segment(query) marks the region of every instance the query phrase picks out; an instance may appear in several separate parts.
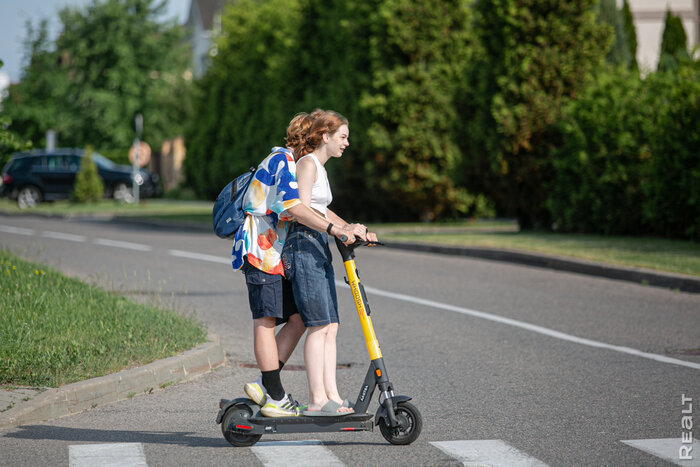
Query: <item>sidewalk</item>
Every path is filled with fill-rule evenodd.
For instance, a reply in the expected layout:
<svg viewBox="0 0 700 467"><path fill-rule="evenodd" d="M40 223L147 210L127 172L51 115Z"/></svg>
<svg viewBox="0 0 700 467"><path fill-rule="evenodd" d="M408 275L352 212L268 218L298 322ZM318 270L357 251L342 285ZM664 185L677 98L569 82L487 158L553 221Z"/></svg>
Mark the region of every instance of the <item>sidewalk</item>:
<svg viewBox="0 0 700 467"><path fill-rule="evenodd" d="M216 335L209 335L209 341L179 355L154 362L147 365L122 371L114 374L74 383L58 388L41 388L21 387L0 389L0 429L21 425L41 422L89 410L98 406L144 394L149 394L172 384L191 380L225 364L226 360L225 354Z"/></svg>

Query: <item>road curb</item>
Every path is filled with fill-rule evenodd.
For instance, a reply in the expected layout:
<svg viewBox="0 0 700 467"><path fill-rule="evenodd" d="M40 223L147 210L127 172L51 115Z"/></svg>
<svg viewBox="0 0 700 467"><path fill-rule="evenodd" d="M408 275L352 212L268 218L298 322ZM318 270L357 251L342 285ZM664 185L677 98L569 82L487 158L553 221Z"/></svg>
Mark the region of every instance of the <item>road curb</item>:
<svg viewBox="0 0 700 467"><path fill-rule="evenodd" d="M499 261L576 273L613 279L692 293L700 293L700 278L689 276L621 266L614 266L582 260L576 260L538 253L534 254L511 250L484 248L466 247L392 241L387 243L386 247L404 250L466 256L495 261Z"/></svg>
<svg viewBox="0 0 700 467"><path fill-rule="evenodd" d="M89 410L101 405L131 398L137 395L146 394L169 385L191 380L225 364L226 357L217 335L209 335L209 341L181 354L138 367L116 373L47 390L28 401L23 402L16 407L0 414L0 429L45 421Z"/></svg>

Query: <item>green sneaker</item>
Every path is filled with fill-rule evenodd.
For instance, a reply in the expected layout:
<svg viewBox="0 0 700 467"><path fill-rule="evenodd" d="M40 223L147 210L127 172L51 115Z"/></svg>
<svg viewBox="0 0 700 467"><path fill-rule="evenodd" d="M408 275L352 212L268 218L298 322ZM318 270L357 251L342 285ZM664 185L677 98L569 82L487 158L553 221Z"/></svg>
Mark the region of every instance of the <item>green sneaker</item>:
<svg viewBox="0 0 700 467"><path fill-rule="evenodd" d="M262 377L260 377L254 382L245 384L244 391L249 398L254 401L257 405L261 406L265 405L266 399L266 390L262 383Z"/></svg>
<svg viewBox="0 0 700 467"><path fill-rule="evenodd" d="M299 404L292 398L291 394L287 394L281 401L277 401L266 395L266 403L261 409L262 415L266 417L274 417L278 418L283 417L296 417L301 415L302 411L299 407Z"/></svg>

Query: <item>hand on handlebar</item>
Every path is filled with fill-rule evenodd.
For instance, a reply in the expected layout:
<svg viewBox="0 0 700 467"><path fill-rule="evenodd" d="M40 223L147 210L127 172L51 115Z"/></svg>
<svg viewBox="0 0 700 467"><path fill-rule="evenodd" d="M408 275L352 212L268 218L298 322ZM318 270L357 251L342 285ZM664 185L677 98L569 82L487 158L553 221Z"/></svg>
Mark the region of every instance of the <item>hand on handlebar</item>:
<svg viewBox="0 0 700 467"><path fill-rule="evenodd" d="M372 242L378 242L377 235L374 233L367 231L366 238L367 241ZM368 245L371 246L375 246L373 245Z"/></svg>
<svg viewBox="0 0 700 467"><path fill-rule="evenodd" d="M366 226L362 224L356 223L352 223L354 224L350 224L347 228L354 234L354 236L359 238L363 240L364 241L368 240L366 237L368 231Z"/></svg>
<svg viewBox="0 0 700 467"><path fill-rule="evenodd" d="M339 229L339 231L336 236L338 239L346 245L350 245L354 243L356 240L356 238L352 231L345 229Z"/></svg>

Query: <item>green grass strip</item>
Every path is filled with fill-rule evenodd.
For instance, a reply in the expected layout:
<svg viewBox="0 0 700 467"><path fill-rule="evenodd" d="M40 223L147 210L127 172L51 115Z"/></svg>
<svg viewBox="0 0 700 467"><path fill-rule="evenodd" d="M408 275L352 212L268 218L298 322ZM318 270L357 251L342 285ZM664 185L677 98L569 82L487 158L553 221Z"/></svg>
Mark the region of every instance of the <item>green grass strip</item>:
<svg viewBox="0 0 700 467"><path fill-rule="evenodd" d="M643 237L619 237L573 234L562 234L538 232L467 232L422 233L416 232L401 233L395 229L382 235L379 228L382 241L401 241L471 247L492 248L541 253L629 267L644 268L666 272L700 276L700 244L689 241Z"/></svg>
<svg viewBox="0 0 700 467"><path fill-rule="evenodd" d="M61 274L47 267L22 260L4 250L0 250L0 308L2 315L0 322L0 384L53 387L108 374L130 367L141 365L188 350L206 340L206 332L201 324L174 311L134 302L118 295Z"/></svg>
<svg viewBox="0 0 700 467"><path fill-rule="evenodd" d="M109 199L104 199L91 203L80 203L68 201L60 201L41 203L35 207L25 210L19 209L15 201L0 197L0 212L12 214L36 214L70 216L95 215L106 216L112 215L119 216L156 216L160 215L166 217L170 216L185 217L189 215L208 216L210 223L213 202L201 201L176 201L158 198L154 199L145 199L137 204L128 204Z"/></svg>

